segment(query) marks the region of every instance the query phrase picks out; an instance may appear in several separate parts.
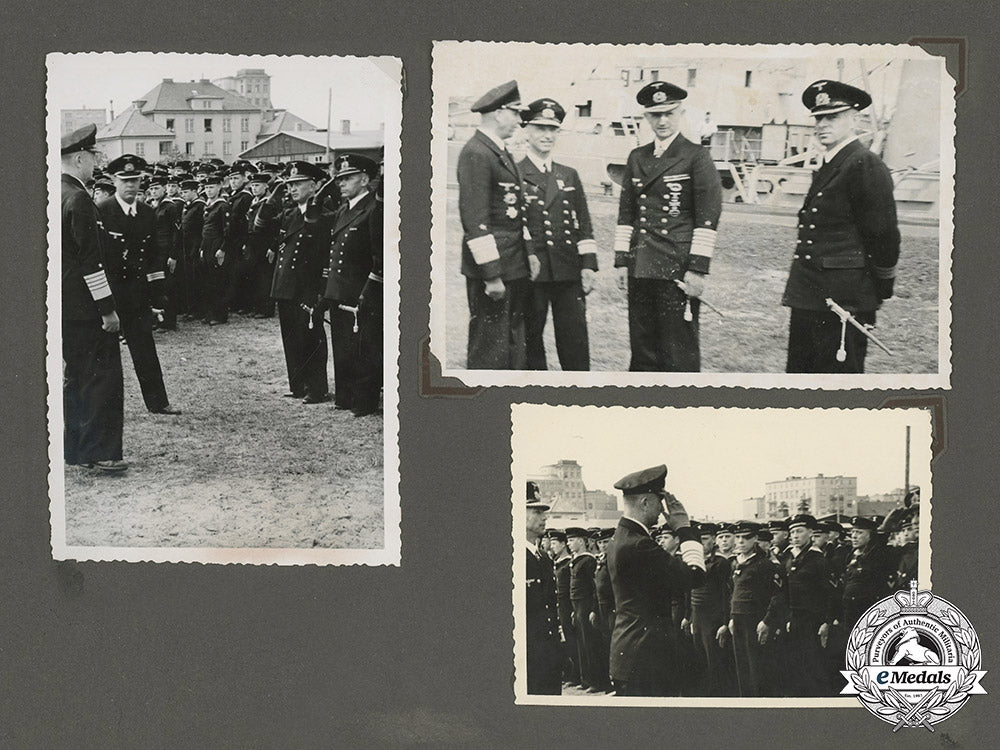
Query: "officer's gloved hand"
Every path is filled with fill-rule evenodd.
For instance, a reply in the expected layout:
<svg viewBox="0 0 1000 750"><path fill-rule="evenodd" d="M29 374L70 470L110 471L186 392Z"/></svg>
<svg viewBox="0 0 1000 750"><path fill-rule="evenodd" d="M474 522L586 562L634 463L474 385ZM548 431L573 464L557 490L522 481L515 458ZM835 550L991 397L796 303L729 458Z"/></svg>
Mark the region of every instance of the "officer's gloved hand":
<svg viewBox="0 0 1000 750"><path fill-rule="evenodd" d="M597 628L598 626L597 616L595 612L591 611L589 614L589 621L592 627Z"/></svg>
<svg viewBox="0 0 1000 750"><path fill-rule="evenodd" d="M716 639L718 644L720 648L723 648L727 639L730 634L730 629L724 624L718 628L716 635Z"/></svg>
<svg viewBox="0 0 1000 750"><path fill-rule="evenodd" d="M765 621L760 621L758 624L756 629L758 640L761 645L765 645L768 641L772 632L772 628Z"/></svg>
<svg viewBox="0 0 1000 750"><path fill-rule="evenodd" d="M690 297L695 298L700 298L704 292L705 288L705 275L691 271L686 271L683 281L685 294Z"/></svg>
<svg viewBox="0 0 1000 750"><path fill-rule="evenodd" d="M500 276L493 279L489 279L484 282L484 290L487 296L494 301L498 301L504 298L506 291L504 283Z"/></svg>
<svg viewBox="0 0 1000 750"><path fill-rule="evenodd" d="M894 293L894 278L884 279L876 278L875 283L876 291L880 300L885 300L893 297Z"/></svg>
<svg viewBox="0 0 1000 750"><path fill-rule="evenodd" d="M688 514L682 503L674 496L670 493L664 492L661 499L663 510L663 515L665 516L667 525L674 531L680 528L690 526L690 522Z"/></svg>
<svg viewBox="0 0 1000 750"><path fill-rule="evenodd" d="M819 628L817 633L820 639L821 647L826 648L828 643L830 627L829 623L823 623Z"/></svg>
<svg viewBox="0 0 1000 750"><path fill-rule="evenodd" d="M530 280L534 281L539 275L541 268L541 264L537 255L529 254L528 257L530 277Z"/></svg>
<svg viewBox="0 0 1000 750"><path fill-rule="evenodd" d="M281 206L286 190L286 183L279 181L270 194L266 202L273 206Z"/></svg>
<svg viewBox="0 0 1000 750"><path fill-rule="evenodd" d="M589 268L583 268L581 271L581 284L584 295L588 295L592 291L595 276L595 272Z"/></svg>

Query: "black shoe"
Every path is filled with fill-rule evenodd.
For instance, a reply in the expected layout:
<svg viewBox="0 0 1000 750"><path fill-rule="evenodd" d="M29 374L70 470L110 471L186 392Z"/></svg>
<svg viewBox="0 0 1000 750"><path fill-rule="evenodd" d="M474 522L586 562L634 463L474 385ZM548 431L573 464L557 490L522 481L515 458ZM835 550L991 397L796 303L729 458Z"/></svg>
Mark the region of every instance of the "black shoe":
<svg viewBox="0 0 1000 750"><path fill-rule="evenodd" d="M329 394L325 394L320 396L316 396L309 394L303 399L302 403L307 404L314 404L323 403L329 400Z"/></svg>
<svg viewBox="0 0 1000 750"><path fill-rule="evenodd" d="M119 474L127 470L130 466L122 460L106 460L104 461L98 461L84 464L80 464L80 467L89 471L95 474Z"/></svg>
<svg viewBox="0 0 1000 750"><path fill-rule="evenodd" d="M289 392L284 394L283 393L283 397L288 398L301 399L305 396L305 392Z"/></svg>
<svg viewBox="0 0 1000 750"><path fill-rule="evenodd" d="M352 408L352 412L355 417L365 417L376 413L379 411L377 403L376 405L363 406L359 405Z"/></svg>
<svg viewBox="0 0 1000 750"><path fill-rule="evenodd" d="M169 404L165 405L165 406L158 409L151 409L150 413L166 415L180 415L182 411L173 407Z"/></svg>

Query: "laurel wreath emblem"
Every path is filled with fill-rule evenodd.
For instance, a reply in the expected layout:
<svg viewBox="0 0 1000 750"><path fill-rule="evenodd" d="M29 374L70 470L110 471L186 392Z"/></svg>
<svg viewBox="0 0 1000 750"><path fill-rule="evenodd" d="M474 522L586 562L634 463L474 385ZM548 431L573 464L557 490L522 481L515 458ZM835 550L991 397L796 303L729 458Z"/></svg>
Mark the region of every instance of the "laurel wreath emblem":
<svg viewBox="0 0 1000 750"><path fill-rule="evenodd" d="M943 690L936 690L918 712L905 722L911 725L918 725L927 720L929 715L935 717L946 717L955 712L965 701L976 682L976 676L973 672L981 662L981 649L971 634L971 624L954 608L946 607L938 616L941 621L952 629L954 636L960 647L959 660L961 664L956 676L956 680ZM870 676L860 670L866 665L864 657L877 629L887 612L881 608L875 608L867 613L854 629L848 642L845 660L852 684L862 702L880 716L904 719L915 706L893 690L880 691Z"/></svg>

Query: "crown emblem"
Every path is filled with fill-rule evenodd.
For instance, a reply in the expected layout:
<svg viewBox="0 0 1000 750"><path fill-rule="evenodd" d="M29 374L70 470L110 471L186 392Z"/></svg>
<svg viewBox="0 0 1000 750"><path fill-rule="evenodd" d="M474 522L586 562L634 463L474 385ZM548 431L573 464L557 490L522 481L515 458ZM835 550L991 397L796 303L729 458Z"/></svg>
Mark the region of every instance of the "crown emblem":
<svg viewBox="0 0 1000 750"><path fill-rule="evenodd" d="M653 101L657 103L662 103L666 101L667 97L666 93L662 91L656 91L653 95Z"/></svg>
<svg viewBox="0 0 1000 750"><path fill-rule="evenodd" d="M816 105L830 105L830 97L828 93L822 92L816 95Z"/></svg>
<svg viewBox="0 0 1000 750"><path fill-rule="evenodd" d="M932 593L927 591L918 591L918 582L911 579L909 592L899 591L893 597L900 606L900 613L906 615L923 614L927 614L927 608L933 600L934 597Z"/></svg>
<svg viewBox="0 0 1000 750"><path fill-rule="evenodd" d="M343 157L341 161L340 168L341 170L345 170L349 168L350 164L349 165L349 160L346 156L344 157Z"/></svg>

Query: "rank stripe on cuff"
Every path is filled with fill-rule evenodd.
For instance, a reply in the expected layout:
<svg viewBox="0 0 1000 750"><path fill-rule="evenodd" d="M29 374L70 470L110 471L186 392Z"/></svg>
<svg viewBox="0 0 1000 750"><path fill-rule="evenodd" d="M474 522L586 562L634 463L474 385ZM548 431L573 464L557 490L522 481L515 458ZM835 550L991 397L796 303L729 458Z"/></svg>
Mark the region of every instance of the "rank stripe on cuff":
<svg viewBox="0 0 1000 750"><path fill-rule="evenodd" d="M151 282L161 280L165 280L165 273L161 271L158 271L150 273L146 275L147 281Z"/></svg>
<svg viewBox="0 0 1000 750"><path fill-rule="evenodd" d="M680 543L680 548L681 556L685 564L692 567L696 567L705 571L704 552L704 548L700 541L689 540Z"/></svg>
<svg viewBox="0 0 1000 750"><path fill-rule="evenodd" d="M581 255L592 253L596 254L597 248L596 240L591 239L587 239L581 240L577 243L578 254Z"/></svg>
<svg viewBox="0 0 1000 750"><path fill-rule="evenodd" d="M483 265L492 262L498 261L500 257L494 236L491 233L477 238L467 240L467 243L474 260L477 265Z"/></svg>
<svg viewBox="0 0 1000 750"><path fill-rule="evenodd" d="M896 275L896 266L888 267L874 266L874 273L877 278L885 280L890 279L894 279Z"/></svg>
<svg viewBox="0 0 1000 750"><path fill-rule="evenodd" d="M630 249L633 227L629 225L617 225L615 230L614 247L614 252L628 253Z"/></svg>
<svg viewBox="0 0 1000 750"><path fill-rule="evenodd" d="M111 296L111 291L104 271L100 270L91 274L84 275L84 279L92 297L96 301Z"/></svg>
<svg viewBox="0 0 1000 750"><path fill-rule="evenodd" d="M713 257L717 234L716 230L700 227L693 230L690 252L693 255L698 255L709 258Z"/></svg>

